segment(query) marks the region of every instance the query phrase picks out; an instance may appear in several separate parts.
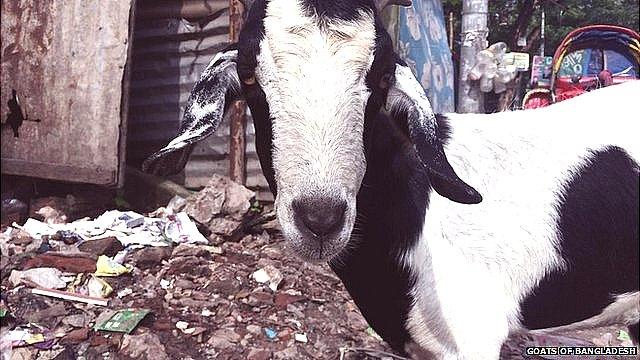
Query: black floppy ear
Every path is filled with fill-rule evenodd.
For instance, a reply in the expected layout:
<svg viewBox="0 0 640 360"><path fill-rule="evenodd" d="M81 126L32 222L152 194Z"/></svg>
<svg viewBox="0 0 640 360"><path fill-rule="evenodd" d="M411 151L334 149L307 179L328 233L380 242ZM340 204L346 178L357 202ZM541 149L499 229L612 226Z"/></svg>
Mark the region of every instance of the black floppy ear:
<svg viewBox="0 0 640 360"><path fill-rule="evenodd" d="M210 62L191 92L177 136L166 146L146 159L142 166L143 171L156 175L164 176L177 173L183 169L196 142L201 141L216 131L230 105L241 96L241 87L238 77L236 64L237 60L237 50L233 49L220 53Z"/></svg>
<svg viewBox="0 0 640 360"><path fill-rule="evenodd" d="M466 204L475 204L482 201L482 196L472 187L459 178L447 159L441 142L436 135L437 121L423 89L407 66L400 64L396 64L394 84L389 88L386 105L387 109L393 113L395 119L406 119L406 127L409 137L416 148L419 156L429 173L431 183L435 191L453 201Z"/></svg>

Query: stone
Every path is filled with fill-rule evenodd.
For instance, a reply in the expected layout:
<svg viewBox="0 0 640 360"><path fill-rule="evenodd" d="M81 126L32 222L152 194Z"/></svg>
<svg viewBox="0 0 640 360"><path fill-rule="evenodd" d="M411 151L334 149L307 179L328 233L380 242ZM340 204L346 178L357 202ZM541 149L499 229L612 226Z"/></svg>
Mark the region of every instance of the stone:
<svg viewBox="0 0 640 360"><path fill-rule="evenodd" d="M143 359L166 360L170 359L166 352L164 345L161 342L157 335L150 333L138 335L124 335L122 345L120 349L120 354L136 359Z"/></svg>
<svg viewBox="0 0 640 360"><path fill-rule="evenodd" d="M89 324L87 320L86 315L82 314L76 314L74 315L69 315L62 319L62 322L67 325L71 326L75 328L81 328Z"/></svg>
<svg viewBox="0 0 640 360"><path fill-rule="evenodd" d="M193 289L197 287L194 283L188 280L184 279L176 279L175 284L174 282L174 287L184 289Z"/></svg>
<svg viewBox="0 0 640 360"><path fill-rule="evenodd" d="M61 341L63 343L77 344L82 342L88 339L89 333L89 329L87 328L82 328L80 329L72 330L63 337Z"/></svg>
<svg viewBox="0 0 640 360"><path fill-rule="evenodd" d="M97 259L94 255L80 252L76 253L47 252L45 253L36 255L36 256L25 261L24 266L25 269L48 267L56 268L64 272L85 273L92 273L96 271L96 263Z"/></svg>
<svg viewBox="0 0 640 360"><path fill-rule="evenodd" d="M55 325L58 321L55 319L66 314L64 303L58 302L51 306L41 310L37 311L33 311L25 314L24 318L30 322L35 323L39 323L43 325Z"/></svg>
<svg viewBox="0 0 640 360"><path fill-rule="evenodd" d="M241 220L251 205L250 200L255 197L255 193L241 185L232 181L227 177L214 174L208 184L204 189L188 198L184 211L195 220L205 225L217 216L229 216L236 220Z"/></svg>
<svg viewBox="0 0 640 360"><path fill-rule="evenodd" d="M291 295L287 293L283 292L278 292L277 294L276 292L274 303L275 301L276 306L283 308L285 308L290 304L300 301L302 301L308 299L304 296L298 295Z"/></svg>
<svg viewBox="0 0 640 360"><path fill-rule="evenodd" d="M240 226L241 222L227 218L213 218L208 224L208 228L215 234L220 235L224 237L228 237L232 235L236 229Z"/></svg>
<svg viewBox="0 0 640 360"><path fill-rule="evenodd" d="M118 252L124 249L123 245L114 237L108 237L94 240L89 240L85 241L78 245L79 250L88 253L92 254L97 256L104 255L111 257L115 256Z"/></svg>
<svg viewBox="0 0 640 360"><path fill-rule="evenodd" d="M168 247L145 247L135 253L133 257L134 263L138 268L143 269L147 269L159 267L163 259L164 260L167 259L171 256L171 249Z"/></svg>
<svg viewBox="0 0 640 360"><path fill-rule="evenodd" d="M223 349L228 348L233 346L241 340L241 336L236 333L233 329L222 328L214 331L212 335L207 342L209 344L216 348Z"/></svg>
<svg viewBox="0 0 640 360"><path fill-rule="evenodd" d="M190 256L194 256L207 259L211 259L213 255L221 255L224 251L219 247L214 246L198 245L190 244L186 243L182 243L175 247L170 257Z"/></svg>
<svg viewBox="0 0 640 360"><path fill-rule="evenodd" d="M255 349L251 349L247 355L247 360L266 360L271 359L272 353L271 351L262 349L257 349L253 348Z"/></svg>

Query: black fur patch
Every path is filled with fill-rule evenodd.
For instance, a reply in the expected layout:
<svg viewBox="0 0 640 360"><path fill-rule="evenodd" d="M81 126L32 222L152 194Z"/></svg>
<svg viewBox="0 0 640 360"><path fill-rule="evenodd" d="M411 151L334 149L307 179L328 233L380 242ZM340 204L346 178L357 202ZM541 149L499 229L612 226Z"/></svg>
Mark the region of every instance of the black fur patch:
<svg viewBox="0 0 640 360"><path fill-rule="evenodd" d="M415 281L410 273L399 265L399 255L416 242L423 223L430 191L428 176L403 132L394 121L379 113L377 117L366 119L371 138L365 176L357 198L357 222L348 247L330 265L340 278L372 328L397 351L403 353L405 343L411 339L405 325L412 300L409 293Z"/></svg>
<svg viewBox="0 0 640 360"><path fill-rule="evenodd" d="M559 195L559 220L557 224L561 239L560 252L568 267L567 271L557 271L545 277L538 287L522 304L523 324L530 328L542 328L562 325L582 320L595 315L612 302L612 295L639 290L639 232L638 228L639 210L639 180L638 165L620 148L610 147L601 151L593 152L587 165L580 169L564 187L563 193Z"/></svg>
<svg viewBox="0 0 640 360"><path fill-rule="evenodd" d="M353 20L357 19L360 11L364 10L375 11L375 6L371 0L302 0L303 6L307 12L307 15L317 15L321 17L346 20Z"/></svg>
<svg viewBox="0 0 640 360"><path fill-rule="evenodd" d="M260 44L265 35L264 20L266 13L266 0L256 0L249 10L246 18L244 26L239 35L238 48L238 64L237 64L239 79L245 80L255 76L255 70L257 66L257 56L260 51Z"/></svg>
<svg viewBox="0 0 640 360"><path fill-rule="evenodd" d="M445 115L441 114L436 114L436 137L442 144L446 144L449 140L451 136L452 131L449 123L449 119Z"/></svg>
<svg viewBox="0 0 640 360"><path fill-rule="evenodd" d="M272 160L271 151L273 146L272 125L268 103L261 87L257 82L249 85L241 81L243 92L253 118L255 133L256 151L264 174L272 193L276 196L277 190ZM257 59L260 49L260 43L265 35L264 20L267 5L265 0L258 0L253 3L246 17L245 25L240 34L238 45L238 74L241 80L250 78L255 76L255 70L257 66Z"/></svg>

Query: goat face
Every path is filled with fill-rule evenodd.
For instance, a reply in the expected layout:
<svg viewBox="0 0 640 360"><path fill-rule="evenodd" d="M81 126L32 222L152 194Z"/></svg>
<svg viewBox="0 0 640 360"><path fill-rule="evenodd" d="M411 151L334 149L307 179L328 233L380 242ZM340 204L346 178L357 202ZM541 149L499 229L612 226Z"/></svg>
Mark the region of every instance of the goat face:
<svg viewBox="0 0 640 360"><path fill-rule="evenodd" d="M335 257L349 240L356 216L356 199L366 168L365 156L368 133L367 119L373 119L385 103L400 121L406 121L407 136L412 140L423 162L433 177L431 182L436 191L458 202L479 202L479 194L455 176L435 135L435 119L422 89L406 66L397 66L390 38L382 26L373 1L259 0L251 4L236 50L227 51L214 59L192 91L178 137L145 162L143 168L158 175L179 171L184 165L195 142L211 134L219 124L229 103L239 97L245 97L251 110L256 130L256 146L263 170L276 197L277 214L285 236L298 255L308 260L320 261Z"/></svg>
<svg viewBox="0 0 640 360"><path fill-rule="evenodd" d="M251 52L252 46L242 41L248 38L251 42L256 36L241 37L238 68L246 88L254 84L260 87L268 103L272 133L272 154L275 183L277 188L276 209L283 233L297 253L308 260L324 260L337 254L348 241L356 216L356 197L366 168L363 137L365 122L365 109L373 92L379 93L385 90L379 86L382 74L393 74L393 54L388 36L376 26L374 9L364 6L352 9L341 17L331 17L309 3L284 0L271 0L266 7L263 19L263 34L257 51Z"/></svg>

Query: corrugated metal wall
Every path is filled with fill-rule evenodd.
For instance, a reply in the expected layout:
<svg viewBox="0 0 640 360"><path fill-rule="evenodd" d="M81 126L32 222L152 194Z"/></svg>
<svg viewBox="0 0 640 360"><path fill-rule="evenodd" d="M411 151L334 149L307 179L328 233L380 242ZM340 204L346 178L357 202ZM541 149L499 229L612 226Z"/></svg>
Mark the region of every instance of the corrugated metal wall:
<svg viewBox="0 0 640 360"><path fill-rule="evenodd" d="M128 163L138 167L144 158L165 145L175 134L191 89L210 60L229 43L229 25L228 0L217 1L207 0L162 1L138 0L133 46L133 64L131 77L128 136ZM188 187L203 187L214 173L228 175L229 161L229 120L225 119L216 133L196 147L183 173L174 180ZM266 181L262 175L254 144L254 129L250 117L247 126L247 186L258 190L261 199L272 199Z"/></svg>

